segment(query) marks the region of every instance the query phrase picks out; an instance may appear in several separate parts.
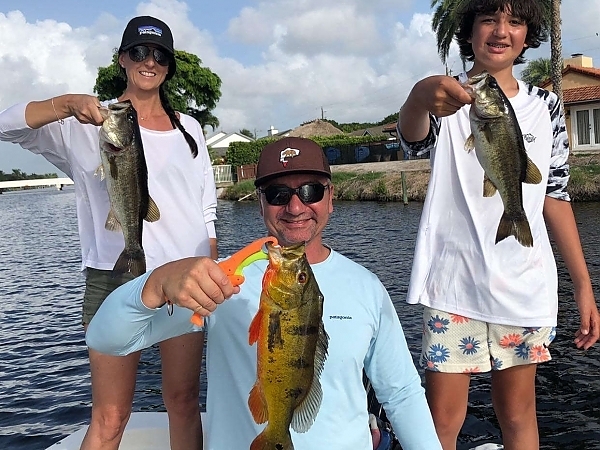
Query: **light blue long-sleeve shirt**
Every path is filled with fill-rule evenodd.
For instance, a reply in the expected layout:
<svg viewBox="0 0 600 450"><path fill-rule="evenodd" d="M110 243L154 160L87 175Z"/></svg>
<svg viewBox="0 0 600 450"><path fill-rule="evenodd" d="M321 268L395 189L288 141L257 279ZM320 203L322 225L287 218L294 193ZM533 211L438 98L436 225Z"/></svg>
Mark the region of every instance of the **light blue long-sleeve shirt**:
<svg viewBox="0 0 600 450"><path fill-rule="evenodd" d="M316 420L306 433L291 432L296 450L333 449L370 450L372 446L368 423L367 399L362 380L363 366L404 450L441 450L426 401L420 378L415 368L397 315L387 291L374 274L332 250L326 261L311 266L324 297L323 323L329 337L328 354L320 380L323 392L323 399ZM247 406L248 395L256 379L256 346L248 345L248 328L258 309L262 279L267 261L256 262L244 269L245 282L241 285L241 292L225 302L206 320L208 389L206 414L203 423L205 437L204 449L225 450L249 448L251 442L264 427L255 423ZM190 322L191 311L175 307L173 316L168 316L164 307L155 310L147 308L141 301L141 291L147 278L147 274L119 288L107 298L89 325L85 342L94 350L115 355L124 355L147 347L162 340L197 330Z"/></svg>

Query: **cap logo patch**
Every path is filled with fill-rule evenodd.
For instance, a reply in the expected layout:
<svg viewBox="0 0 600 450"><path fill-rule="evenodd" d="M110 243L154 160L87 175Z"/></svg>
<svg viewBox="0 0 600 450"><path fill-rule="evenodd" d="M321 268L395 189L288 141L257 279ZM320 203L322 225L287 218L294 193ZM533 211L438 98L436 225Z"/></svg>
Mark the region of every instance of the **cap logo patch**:
<svg viewBox="0 0 600 450"><path fill-rule="evenodd" d="M141 26L139 27L138 28L138 34L141 35L155 35L161 37L163 32L162 29L154 26Z"/></svg>
<svg viewBox="0 0 600 450"><path fill-rule="evenodd" d="M300 151L297 149L288 147L280 152L280 162L282 163L284 167L286 167L289 160L299 155Z"/></svg>

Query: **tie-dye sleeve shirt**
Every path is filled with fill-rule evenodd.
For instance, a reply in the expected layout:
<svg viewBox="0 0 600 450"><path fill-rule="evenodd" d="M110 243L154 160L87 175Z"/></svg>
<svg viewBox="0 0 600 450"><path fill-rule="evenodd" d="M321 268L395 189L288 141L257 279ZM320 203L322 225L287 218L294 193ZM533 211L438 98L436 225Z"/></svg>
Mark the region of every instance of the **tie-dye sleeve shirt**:
<svg viewBox="0 0 600 450"><path fill-rule="evenodd" d="M549 173L546 191L546 195L561 200L570 201L570 197L567 191L567 186L569 178L569 166L568 162L569 150L569 143L563 106L555 93L528 84L528 95L537 96L547 105L552 127L553 141L550 165L548 169ZM430 114L430 130L426 138L417 142L409 142L404 139L398 127L397 132L403 149L411 156L420 156L434 152L439 134L442 119Z"/></svg>

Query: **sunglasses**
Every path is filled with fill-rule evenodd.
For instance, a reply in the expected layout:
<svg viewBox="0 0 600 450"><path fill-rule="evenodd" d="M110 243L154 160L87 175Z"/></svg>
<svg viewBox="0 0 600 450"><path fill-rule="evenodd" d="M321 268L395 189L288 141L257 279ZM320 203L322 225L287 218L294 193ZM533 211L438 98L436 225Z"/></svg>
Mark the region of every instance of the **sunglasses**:
<svg viewBox="0 0 600 450"><path fill-rule="evenodd" d="M170 57L164 52L158 49L152 49L147 46L143 45L138 45L131 48L128 52L129 57L132 61L137 62L141 62L145 60L149 56L151 52L156 63L161 66L168 66L170 62Z"/></svg>
<svg viewBox="0 0 600 450"><path fill-rule="evenodd" d="M283 185L271 185L264 188L259 188L259 192L263 193L268 204L275 206L280 206L287 205L291 200L294 193L305 204L309 204L316 203L322 200L324 196L325 190L329 188L329 185L325 185L318 183L309 183L300 186L297 188L293 188Z"/></svg>

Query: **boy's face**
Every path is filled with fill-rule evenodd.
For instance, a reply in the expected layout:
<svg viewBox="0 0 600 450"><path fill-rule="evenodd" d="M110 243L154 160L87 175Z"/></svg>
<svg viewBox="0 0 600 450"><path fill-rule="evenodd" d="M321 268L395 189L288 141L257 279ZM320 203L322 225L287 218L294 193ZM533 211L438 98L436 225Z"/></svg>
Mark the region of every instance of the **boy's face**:
<svg viewBox="0 0 600 450"><path fill-rule="evenodd" d="M476 16L473 26L472 35L470 41L475 57L475 64L480 71L484 69L493 72L508 68L512 68L514 60L519 56L526 45L525 41L527 34L527 24L519 18L510 15L510 10L506 11L498 11L494 14Z"/></svg>

